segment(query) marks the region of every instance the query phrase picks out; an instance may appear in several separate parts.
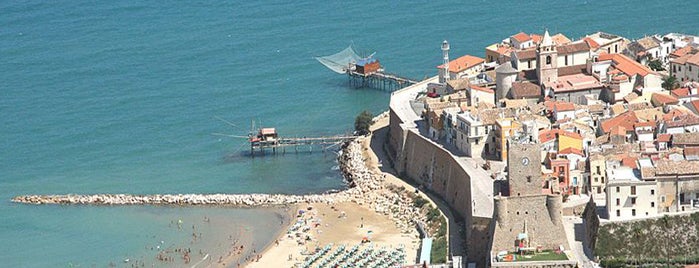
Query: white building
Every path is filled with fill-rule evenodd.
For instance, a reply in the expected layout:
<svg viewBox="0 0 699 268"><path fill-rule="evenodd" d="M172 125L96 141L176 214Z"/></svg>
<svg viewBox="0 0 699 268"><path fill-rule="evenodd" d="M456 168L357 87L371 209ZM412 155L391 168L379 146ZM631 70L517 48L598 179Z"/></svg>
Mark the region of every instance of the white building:
<svg viewBox="0 0 699 268"><path fill-rule="evenodd" d="M644 181L640 178L640 174L638 171L626 166L620 166L611 168L607 167L606 203L609 220L625 220L650 217L658 215L657 193L656 181Z"/></svg>
<svg viewBox="0 0 699 268"><path fill-rule="evenodd" d="M491 145L488 144L488 137L492 134L493 126L484 124L482 120L478 116L468 112L465 113L460 113L456 116L457 120L457 124L455 144L458 150L471 157L480 157L485 149L487 154L491 150Z"/></svg>
<svg viewBox="0 0 699 268"><path fill-rule="evenodd" d="M678 82L682 83L690 81L699 81L699 51L694 53L689 53L685 54L680 57L671 59L670 62L670 74L676 78Z"/></svg>

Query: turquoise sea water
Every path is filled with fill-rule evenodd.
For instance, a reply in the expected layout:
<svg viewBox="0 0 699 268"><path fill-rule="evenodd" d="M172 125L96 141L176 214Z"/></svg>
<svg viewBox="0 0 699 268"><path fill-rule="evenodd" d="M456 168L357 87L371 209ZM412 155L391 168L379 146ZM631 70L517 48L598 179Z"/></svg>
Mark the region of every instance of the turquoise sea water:
<svg viewBox="0 0 699 268"><path fill-rule="evenodd" d="M692 18L699 14L688 1L534 1L404 2L304 1L280 2L272 1L184 2L2 1L0 5L0 213L0 267L59 267L71 264L105 266L129 256L152 256L147 246L160 238L187 242L177 231L165 231L173 218L195 221L207 215L226 222L221 229L251 230L260 241L269 241L271 232L259 231L259 226L278 227L274 212L259 210L200 208L54 206L29 206L9 203L11 196L28 194L97 193L311 193L344 187L333 156L316 153L250 159L239 154L243 141L210 135L214 132L246 135L252 118L277 129L283 135L309 136L342 133L351 130L354 116L365 108L377 113L387 108L388 92L348 89L346 77L334 74L312 58L335 53L353 42L365 55L375 51L387 70L416 78L434 75L441 56L439 45L444 38L450 40L453 57L467 53L482 56L485 46L520 31L543 33L544 28L575 38L600 30L633 38L672 31L699 34L698 25ZM219 116L239 126L231 127L213 117Z"/></svg>

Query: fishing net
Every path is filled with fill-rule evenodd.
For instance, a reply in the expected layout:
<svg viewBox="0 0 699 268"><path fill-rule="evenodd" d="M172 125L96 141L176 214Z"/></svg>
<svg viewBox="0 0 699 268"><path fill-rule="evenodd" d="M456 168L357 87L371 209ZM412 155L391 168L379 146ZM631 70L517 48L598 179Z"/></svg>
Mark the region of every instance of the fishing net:
<svg viewBox="0 0 699 268"><path fill-rule="evenodd" d="M349 67L350 63L356 63L361 58L352 47L351 45L345 49L335 54L327 56L321 57L315 57L315 59L333 71L339 73L345 73L347 68Z"/></svg>

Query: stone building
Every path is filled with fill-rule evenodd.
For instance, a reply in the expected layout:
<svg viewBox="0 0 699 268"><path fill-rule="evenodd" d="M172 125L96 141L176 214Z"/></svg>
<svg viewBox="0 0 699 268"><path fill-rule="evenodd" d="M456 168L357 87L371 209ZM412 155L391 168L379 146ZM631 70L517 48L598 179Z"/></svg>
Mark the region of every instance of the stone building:
<svg viewBox="0 0 699 268"><path fill-rule="evenodd" d="M498 252L505 251L512 252L517 250L518 246L523 246L529 248L553 249L562 246L567 248L568 244L562 221L562 197L558 195L549 195L541 194L542 183L541 178L541 161L539 144L528 140L519 141L512 138L508 144L508 188L505 193L510 196L499 196L494 199L494 219L492 228L491 265L500 266L494 256ZM508 263L508 266L519 266L512 263Z"/></svg>

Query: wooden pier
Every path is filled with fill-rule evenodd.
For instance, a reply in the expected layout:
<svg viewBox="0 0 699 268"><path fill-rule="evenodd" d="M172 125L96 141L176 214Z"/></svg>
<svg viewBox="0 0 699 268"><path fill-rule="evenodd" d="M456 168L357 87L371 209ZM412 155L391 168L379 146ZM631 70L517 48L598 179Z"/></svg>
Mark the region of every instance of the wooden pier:
<svg viewBox="0 0 699 268"><path fill-rule="evenodd" d="M394 91L418 83L417 81L381 71L366 73L359 72L355 70L349 69L347 72L349 79L350 86L357 88L373 88L388 91Z"/></svg>
<svg viewBox="0 0 699 268"><path fill-rule="evenodd" d="M283 138L278 136L274 128L261 128L256 136L249 138L251 156L254 157L258 152L265 156L265 151L271 149L273 155L278 153L285 154L288 147L291 151L292 147L294 152L313 152L313 148L320 146L323 151L331 147L340 145L341 143L355 139L358 136L348 135L342 135L322 137Z"/></svg>

